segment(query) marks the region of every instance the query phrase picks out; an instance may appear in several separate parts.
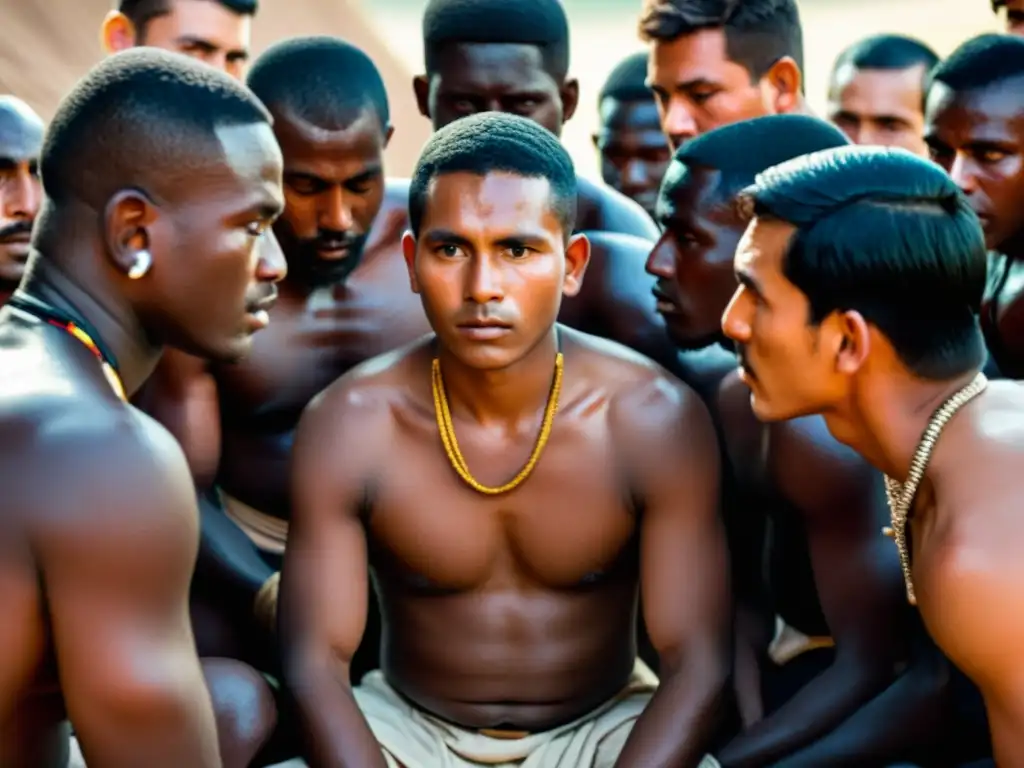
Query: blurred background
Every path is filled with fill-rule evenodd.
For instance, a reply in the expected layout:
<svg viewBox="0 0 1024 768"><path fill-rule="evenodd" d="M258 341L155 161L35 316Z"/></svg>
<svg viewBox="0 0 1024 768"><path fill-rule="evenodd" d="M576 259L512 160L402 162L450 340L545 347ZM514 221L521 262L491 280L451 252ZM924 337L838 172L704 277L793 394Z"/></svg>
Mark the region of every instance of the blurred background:
<svg viewBox="0 0 1024 768"><path fill-rule="evenodd" d="M423 69L420 19L427 0L263 0L254 27L254 54L283 37L312 34L335 34L360 46L378 62L388 86L397 131L388 154L388 173L407 176L429 131L428 122L417 114L409 78ZM45 119L51 116L58 101L84 71L102 56L98 34L100 23L114 0L0 0L0 93L14 93L29 102ZM944 56L969 36L999 29L988 0L800 0L804 28L807 93L812 108L823 109L828 71L836 54L846 45L875 32L899 32L921 38ZM572 74L580 80L582 98L578 114L567 126L563 137L582 175L598 178L597 162L590 138L596 124L596 95L608 73L624 56L643 48L635 32L641 0L565 0L572 28Z"/></svg>

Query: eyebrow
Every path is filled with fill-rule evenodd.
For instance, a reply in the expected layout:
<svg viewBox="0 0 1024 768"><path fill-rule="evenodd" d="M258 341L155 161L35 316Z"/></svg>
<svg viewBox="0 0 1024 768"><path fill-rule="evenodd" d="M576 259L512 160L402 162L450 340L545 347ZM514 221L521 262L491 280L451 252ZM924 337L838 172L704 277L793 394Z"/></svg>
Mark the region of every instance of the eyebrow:
<svg viewBox="0 0 1024 768"><path fill-rule="evenodd" d="M499 247L527 247L537 249L549 246L549 240L541 234L528 232L518 232L503 236L492 242ZM427 231L421 239L430 244L448 244L466 247L472 247L472 243L468 238L453 231L445 229L435 229Z"/></svg>
<svg viewBox="0 0 1024 768"><path fill-rule="evenodd" d="M764 294L760 286L752 276L741 270L736 270L735 274L738 282L757 296L763 298Z"/></svg>
<svg viewBox="0 0 1024 768"><path fill-rule="evenodd" d="M722 87L720 83L715 81L710 80L705 77L700 77L676 83L671 87L676 91L688 91L703 87L716 88ZM648 81L644 84L651 90L665 90L656 83Z"/></svg>

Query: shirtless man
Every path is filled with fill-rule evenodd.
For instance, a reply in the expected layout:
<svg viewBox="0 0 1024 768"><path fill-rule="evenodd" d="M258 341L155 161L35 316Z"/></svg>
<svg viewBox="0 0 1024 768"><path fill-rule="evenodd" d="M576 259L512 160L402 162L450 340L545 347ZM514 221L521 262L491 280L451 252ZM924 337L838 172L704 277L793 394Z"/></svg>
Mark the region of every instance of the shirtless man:
<svg viewBox="0 0 1024 768"><path fill-rule="evenodd" d="M38 173L38 162L44 131L43 122L29 106L13 95L0 96L0 306L4 303L20 282L29 250L29 239L40 202L41 190Z"/></svg>
<svg viewBox="0 0 1024 768"><path fill-rule="evenodd" d="M252 19L258 10L258 0L119 0L117 7L106 16L101 29L101 40L106 52L112 53L137 46L157 47L191 56L224 71L235 79L242 79L249 57Z"/></svg>
<svg viewBox="0 0 1024 768"><path fill-rule="evenodd" d="M263 683L253 671L233 662L211 663L205 671L213 696L229 709L245 709L247 718L221 721L220 757L214 715L188 620L187 594L198 547L197 517L188 470L180 448L161 426L124 402L152 370L165 343L214 358L234 360L249 352L252 333L262 326L285 266L275 242L261 237L281 208L281 160L263 108L245 89L213 70L161 52L137 50L107 60L82 79L59 109L47 136L41 158L45 197L33 240L27 276L0 313L0 408L3 537L0 599L7 613L0 636L0 764L17 768L62 767L68 762L67 718L73 722L85 759L101 766L246 766L259 744L239 742L260 718L250 693Z"/></svg>
<svg viewBox="0 0 1024 768"><path fill-rule="evenodd" d="M989 385L978 375L986 356L977 316L987 275L982 227L952 180L934 164L902 151L849 147L820 153L780 165L760 176L745 206L755 214L737 251L735 266L740 285L723 318L723 331L738 345L741 377L750 388L752 409L760 420L772 422L821 413L830 432L886 474L892 509L891 537L904 565L907 598L916 603L929 633L944 653L980 687L987 708L997 764L1009 768L1024 766L1024 685L1021 659L1024 607L1019 556L1024 540L1019 518L1024 431L1019 424L1024 395L1017 383L999 382Z"/></svg>
<svg viewBox="0 0 1024 768"><path fill-rule="evenodd" d="M602 177L607 184L641 205L653 219L660 184L671 157L671 152L661 131L658 111L651 92L646 86L648 52L640 52L627 57L611 73L602 88L598 100L600 126L592 139L600 157Z"/></svg>
<svg viewBox="0 0 1024 768"><path fill-rule="evenodd" d="M998 14L1002 8L1006 8L1005 25L1005 29L1008 34L1015 35L1024 35L1024 0L991 0L993 12Z"/></svg>
<svg viewBox="0 0 1024 768"><path fill-rule="evenodd" d="M708 744L727 668L728 600L724 541L717 514L718 454L710 418L697 397L651 362L619 346L555 324L562 295L578 291L589 256L586 237L571 236L577 191L571 160L553 135L523 117L481 113L436 132L425 149L410 185L411 232L402 240L413 290L419 294L436 335L359 366L318 397L303 416L295 444L293 526L282 577L281 626L286 675L306 723L311 766L403 766L508 764L594 766L696 766ZM372 567L384 614L383 669L352 691L345 672L361 636L368 563ZM644 611L663 664L660 688L635 665L634 613L641 581Z"/></svg>
<svg viewBox="0 0 1024 768"><path fill-rule="evenodd" d="M869 37L845 49L836 59L830 77L828 97L828 119L839 128L856 144L901 147L920 155L927 156L927 148L923 138L924 91L929 72L939 61L937 54L921 41L901 35L883 34Z"/></svg>
<svg viewBox="0 0 1024 768"><path fill-rule="evenodd" d="M749 728L716 754L723 766L821 765L875 765L912 755L923 744L931 747L942 714L941 671L933 653L917 655L916 665L894 683L897 669L907 663L910 623L897 555L878 532L888 515L880 474L830 436L818 417L761 425L749 410L749 390L733 374L706 395L724 440L730 469L727 498L737 598L744 604L737 652L736 690ZM686 144L676 155L662 187L659 208L664 233L647 264L657 279L658 305L670 334L681 348L728 343L721 333L721 316L736 288L732 257L747 223L736 209L736 197L763 169L810 152L848 144L842 132L824 122L805 115L763 117L719 128ZM765 523L770 527L766 585L762 560ZM774 615L780 615L786 626L769 646Z"/></svg>
<svg viewBox="0 0 1024 768"><path fill-rule="evenodd" d="M660 111L662 129L674 150L692 138L723 125L764 115L807 111L803 97L802 63L803 59L802 29L796 0L745 0L736 3L719 0L645 0L639 23L640 37L650 44L648 83L654 93Z"/></svg>
<svg viewBox="0 0 1024 768"><path fill-rule="evenodd" d="M934 70L926 104L926 139L933 159L949 171L982 222L990 255L989 280L982 309L982 324L989 351L1001 375L1016 379L1024 377L1024 184L1024 40L1003 35L983 35L964 44Z"/></svg>

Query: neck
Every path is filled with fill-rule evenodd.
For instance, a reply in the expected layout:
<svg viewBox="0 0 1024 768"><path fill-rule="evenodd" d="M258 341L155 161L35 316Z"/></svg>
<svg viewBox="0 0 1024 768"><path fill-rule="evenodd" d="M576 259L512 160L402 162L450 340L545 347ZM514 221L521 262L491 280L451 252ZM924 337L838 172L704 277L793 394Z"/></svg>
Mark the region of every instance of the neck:
<svg viewBox="0 0 1024 768"><path fill-rule="evenodd" d="M557 331L554 327L526 356L511 366L498 370L481 370L466 366L441 347L438 353L446 393L453 416L461 411L480 423L501 423L512 425L525 417L532 417L547 404L554 376L555 357L558 351Z"/></svg>
<svg viewBox="0 0 1024 768"><path fill-rule="evenodd" d="M21 287L21 291L62 311L83 320L96 331L102 343L116 358L118 373L128 396L139 389L155 368L162 349L148 339L135 314L127 304L104 291L91 288L87 281L78 280L51 259L38 258L33 263Z"/></svg>
<svg viewBox="0 0 1024 768"><path fill-rule="evenodd" d="M825 420L833 436L862 455L873 465L897 481L905 483L915 454L925 431L936 410L949 398L972 381L977 374L976 369L955 378L939 382L912 377L908 374L901 377L875 377L879 380L861 388L851 396L850 403L845 407L826 414Z"/></svg>
<svg viewBox="0 0 1024 768"><path fill-rule="evenodd" d="M18 284L5 281L0 281L0 308L4 305L16 289Z"/></svg>

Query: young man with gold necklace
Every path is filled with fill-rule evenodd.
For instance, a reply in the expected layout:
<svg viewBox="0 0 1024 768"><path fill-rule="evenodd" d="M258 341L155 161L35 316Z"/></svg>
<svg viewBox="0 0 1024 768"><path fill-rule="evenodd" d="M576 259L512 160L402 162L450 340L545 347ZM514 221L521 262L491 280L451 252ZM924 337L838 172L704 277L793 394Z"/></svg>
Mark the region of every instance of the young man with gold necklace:
<svg viewBox="0 0 1024 768"><path fill-rule="evenodd" d="M292 527L281 580L280 626L286 674L304 722L311 765L397 766L522 764L528 766L696 766L707 748L727 671L729 607L725 547L718 514L718 450L708 414L696 395L649 361L624 348L555 324L562 296L578 292L589 257L586 237L572 235L577 184L570 159L555 137L523 117L489 112L454 122L432 136L413 175L410 199L411 230L402 241L412 287L420 296L435 334L355 368L312 403L300 423L294 451ZM363 631L368 564L381 601L384 629L382 668L351 689L347 669ZM661 656L661 686L636 660L635 617L639 584L650 635Z"/></svg>
<svg viewBox="0 0 1024 768"><path fill-rule="evenodd" d="M1024 767L1024 572L1018 564L1024 541L1019 479L1024 453L1024 390L1015 382L988 383L981 371L986 355L978 318L986 277L986 254L982 226L953 180L936 165L902 150L849 147L809 155L766 171L745 195L752 220L737 251L735 266L740 285L723 318L723 331L736 342L755 415L768 422L822 413L831 433L885 473L893 524L878 533L893 537L902 563L909 601L917 606L937 646L982 690L998 765Z"/></svg>

